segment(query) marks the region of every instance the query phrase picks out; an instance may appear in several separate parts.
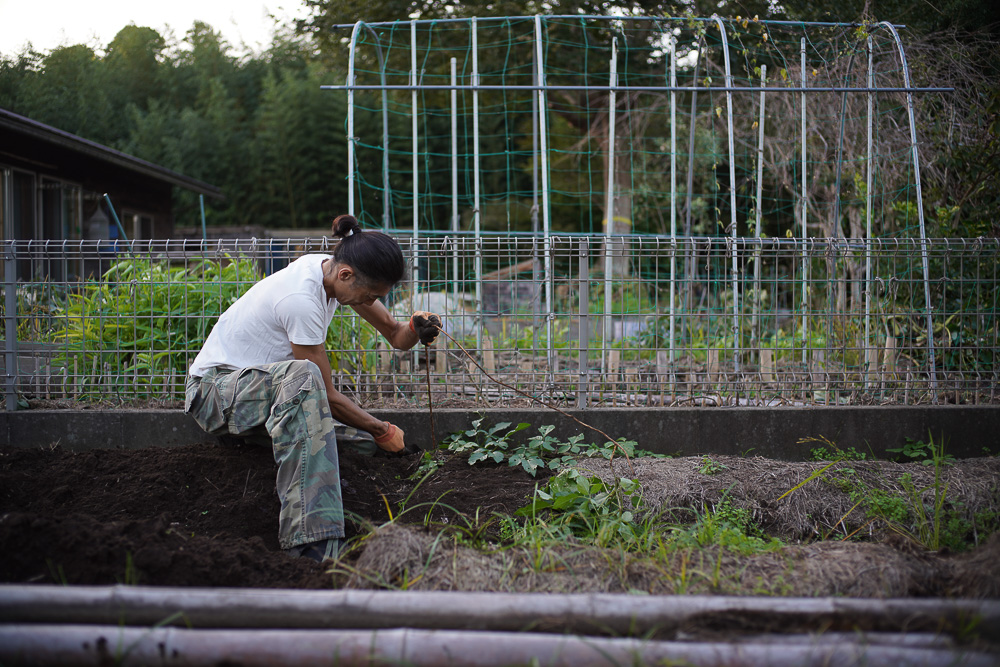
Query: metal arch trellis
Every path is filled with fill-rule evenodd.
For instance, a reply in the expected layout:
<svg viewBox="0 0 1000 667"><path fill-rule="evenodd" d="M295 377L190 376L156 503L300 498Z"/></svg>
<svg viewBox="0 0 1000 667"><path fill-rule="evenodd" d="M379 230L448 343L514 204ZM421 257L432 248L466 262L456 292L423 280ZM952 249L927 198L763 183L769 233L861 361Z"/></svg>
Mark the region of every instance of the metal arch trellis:
<svg viewBox="0 0 1000 667"><path fill-rule="evenodd" d="M454 171L457 167L455 95L459 92L471 92L473 109L473 173L472 232L476 240L475 276L483 275L479 241L481 230L479 135L479 93L487 91L529 91L537 93L537 104L532 120L538 133L533 142L538 146L537 162L541 163L542 233L547 341L550 364L554 353L552 346L552 264L550 248L549 159L546 98L550 91L606 91L608 95L608 130L609 160L606 213L607 224L604 242L608 248L615 242L614 227L615 200L616 196L614 179L616 94L620 91L671 93L671 141L676 142L675 122L676 104L674 97L677 92L699 93L724 93L726 97L730 214L729 235L731 239L730 274L732 289L732 332L737 342L740 323L740 260L737 250L738 244L736 166L733 120L733 93L759 92L761 101L761 123L760 141L763 146L764 98L769 93L798 93L801 97L802 118L801 141L801 204L800 237L805 245L808 241L808 155L806 121L806 95L832 93L846 95L850 93L866 93L869 100L869 132L871 123L871 101L874 95L898 92L906 93L907 108L917 200L921 200L920 172L912 96L916 92L940 92L948 90L943 88L914 88L911 84L903 46L895 25L885 22L872 25L866 39L869 53L869 73L867 86L809 86L806 80L806 38L801 39L800 86L768 86L764 75L759 86L738 86L734 84L730 61L730 47L726 29L727 20L715 16L695 21L712 24L718 29L724 62L725 86L678 86L675 78L676 58L673 34L670 42L668 70L671 74L667 85L619 85L617 77L617 38L612 36L610 48L610 76L607 86L593 85L552 84L546 81L544 53L545 38L543 28L545 22L566 19L601 22L655 21L659 24L670 24L679 20L662 17L544 16L537 15L532 17L501 17L408 21L411 39L411 67L408 84L386 84L385 64L375 28L392 28L400 22L367 23L362 20L351 26L352 34L349 46L349 66L347 83L343 86L330 85L323 88L334 90L346 90L349 98L348 122L350 139L348 149L352 168L348 175L351 211L357 186L354 167L353 94L355 90L380 90L383 95L383 130L384 158L388 155L389 132L385 118L386 103L385 92L395 90L409 90L412 96L414 169L413 205L416 212L418 197L417 180L419 176L416 154L418 144L416 119L418 92L449 91L452 98L452 119L453 221L457 220L458 179ZM477 44L479 22L503 21L508 24L514 20L531 20L534 25L534 81L529 85L519 84L485 85L481 83L477 63L479 48ZM417 70L417 27L443 24L468 24L471 34L472 71L470 84L459 84L454 73L454 57L452 61L452 78L449 84L425 84ZM885 30L892 36L902 64L903 87L876 87L872 74L872 33L877 30ZM354 68L359 33L363 27L375 36L381 79L378 85L358 84ZM922 252L922 262L927 332L934 332L929 285L930 280L927 253ZM802 335L807 336L806 318L810 296L807 288L809 267L807 255L801 256L802 292ZM930 362L930 383L935 397L936 377L933 335L928 335L926 344ZM388 166L383 167L383 205L388 208L390 187ZM605 292L611 293L611 252L605 254ZM420 223L419 214L415 212L413 226L414 252L419 252ZM673 327L675 317L673 301L671 297L671 313L670 358L672 364L675 357ZM919 237L925 245L927 240L922 207L916 206L919 217ZM475 279L476 313L482 310L482 282ZM670 238L676 239L676 200L672 198ZM610 327L612 302L610 298L604 300L605 329ZM740 373L741 353L738 342L733 351L734 372ZM847 28L846 24L816 23L798 25L826 28L832 27ZM787 26L793 23L782 21L760 21L762 25ZM671 149L671 179L675 178L675 149ZM867 216L869 235L871 239L871 207L869 199ZM808 344L804 337L802 346L803 364L806 360ZM871 198L871 180L869 174L867 196ZM671 196L675 198L676 186L672 179ZM866 317L866 331L870 331L869 313ZM477 335L477 349L482 347L482 339ZM453 222L452 232L458 233L457 225ZM838 168L838 207L840 201ZM869 141L869 166L872 145ZM676 274L672 261L671 275ZM671 278L671 290L676 282ZM388 220L389 212L382 216Z"/></svg>

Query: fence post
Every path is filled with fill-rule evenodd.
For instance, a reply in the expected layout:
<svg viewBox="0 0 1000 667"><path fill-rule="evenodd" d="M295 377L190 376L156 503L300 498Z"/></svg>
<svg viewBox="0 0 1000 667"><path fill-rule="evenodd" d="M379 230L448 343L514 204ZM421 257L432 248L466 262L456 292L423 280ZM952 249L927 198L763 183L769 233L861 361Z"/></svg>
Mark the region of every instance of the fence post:
<svg viewBox="0 0 1000 667"><path fill-rule="evenodd" d="M587 408L589 404L589 350L590 334L589 311L589 289L590 285L589 272L589 239L585 237L580 240L579 253L579 272L578 293L579 307L578 324L580 345L579 352L579 379L577 403L577 407L581 409Z"/></svg>
<svg viewBox="0 0 1000 667"><path fill-rule="evenodd" d="M411 296L420 289L419 216L419 186L418 95L417 86L419 82L417 70L417 41L416 22L411 20L411 83L414 87L411 94L412 183L413 247L412 253L413 261L413 287L410 292Z"/></svg>
<svg viewBox="0 0 1000 667"><path fill-rule="evenodd" d="M16 390L18 368L17 353L17 310L16 287L17 282L16 271L17 266L14 241L10 240L4 242L4 296L5 352L5 402L7 411L17 410L18 406ZM4 219L11 220L12 199L8 186L10 178L4 173Z"/></svg>
<svg viewBox="0 0 1000 667"><path fill-rule="evenodd" d="M757 178L755 216L755 238L756 242L754 256L754 297L752 303L751 341L758 349L758 357L760 357L760 351L759 312L761 304L761 269L762 246L761 238L762 224L762 184L763 176L765 109L767 69L766 65L761 64L761 84L759 116L758 125L759 132L757 154Z"/></svg>
<svg viewBox="0 0 1000 667"><path fill-rule="evenodd" d="M676 274L677 229L676 162L676 39L671 36L670 45L669 79L670 91L671 156L670 170L671 184L670 231L671 241L670 259L669 322L669 374L673 375L675 362ZM694 125L694 117L689 121ZM671 392L674 385L671 381ZM658 382L662 382L662 378L658 378Z"/></svg>
<svg viewBox="0 0 1000 667"><path fill-rule="evenodd" d="M483 342L482 334L483 326L482 271L482 249L481 228L480 191L479 109L478 104L479 87L477 21L474 16L471 20L472 42L472 88L473 145L473 224L475 239L474 273L476 277L475 290L477 347L482 348Z"/></svg>
<svg viewBox="0 0 1000 667"><path fill-rule="evenodd" d="M867 39L868 70L867 75L867 133L866 164L866 228L865 253L865 389L872 388L872 375L876 361L875 345L871 338L872 287L872 245L873 223L873 197L872 193L874 161L873 152L873 130L874 104L873 45L870 35Z"/></svg>
<svg viewBox="0 0 1000 667"><path fill-rule="evenodd" d="M610 73L609 84L610 84L608 114L608 162L607 199L605 212L604 271L604 299L603 344L604 352L602 358L607 356L612 338L612 293L613 257L612 252L613 244L612 235L614 231L614 204L616 168L615 150L616 134L616 87L618 83L617 72L617 38L613 36L611 48ZM609 358L605 367L606 372L611 373Z"/></svg>
<svg viewBox="0 0 1000 667"><path fill-rule="evenodd" d="M348 163L348 214L355 216L355 176L354 172L355 156L354 107L355 63L355 55L358 34L361 28L362 22L358 21L353 27L349 45L349 53L348 68L346 77L347 87L347 135Z"/></svg>
<svg viewBox="0 0 1000 667"><path fill-rule="evenodd" d="M804 368L808 360L808 260L806 252L808 199L807 180L807 123L806 94L804 90L806 86L806 39L802 38L800 44L800 79L803 90L800 94L801 104L801 196L802 200L801 217L801 233L802 247L801 273L802 285L801 295L802 301L802 361Z"/></svg>
<svg viewBox="0 0 1000 667"><path fill-rule="evenodd" d="M543 52L544 54L541 23L542 15L535 15L535 56L538 91L537 97L539 147L541 177L543 239L547 341L547 356L550 379L554 382L555 354L552 325L554 317L552 297L552 266L550 228L547 124L546 120L547 106L545 88L546 84Z"/></svg>
<svg viewBox="0 0 1000 667"><path fill-rule="evenodd" d="M737 230L735 160L735 149L732 96L733 83L727 34L722 20L716 14L714 18L719 28L721 34L724 58L726 88L728 149L729 153L730 205L731 270L732 274L731 282L733 293L733 321L732 330L734 338L734 376L737 383L741 367L741 357L739 313L740 311Z"/></svg>

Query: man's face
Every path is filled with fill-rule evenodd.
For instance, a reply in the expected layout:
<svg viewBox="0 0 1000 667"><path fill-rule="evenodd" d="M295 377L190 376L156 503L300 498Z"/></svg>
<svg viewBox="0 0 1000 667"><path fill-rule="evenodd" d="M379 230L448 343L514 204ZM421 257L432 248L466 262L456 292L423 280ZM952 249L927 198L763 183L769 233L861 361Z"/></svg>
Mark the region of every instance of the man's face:
<svg viewBox="0 0 1000 667"><path fill-rule="evenodd" d="M371 306L377 300L385 297L391 289L391 285L381 284L376 283L372 284L359 281L355 275L352 280L341 284L341 288L337 292L337 300L341 305L350 306L362 305Z"/></svg>

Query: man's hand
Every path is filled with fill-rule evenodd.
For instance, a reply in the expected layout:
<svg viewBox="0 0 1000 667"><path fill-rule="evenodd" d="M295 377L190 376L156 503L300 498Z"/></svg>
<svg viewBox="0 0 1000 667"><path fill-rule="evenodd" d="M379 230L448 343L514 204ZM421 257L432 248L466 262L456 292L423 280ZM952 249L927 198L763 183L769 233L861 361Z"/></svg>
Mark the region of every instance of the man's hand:
<svg viewBox="0 0 1000 667"><path fill-rule="evenodd" d="M411 330L416 333L420 340L425 346L432 344L438 335L442 324L440 317L433 313L425 311L415 311L411 317L409 325Z"/></svg>
<svg viewBox="0 0 1000 667"><path fill-rule="evenodd" d="M404 432L394 425L388 422L383 422L387 427L386 431L379 435L373 434L374 442L383 450L392 453L397 453L402 451L405 447L404 438Z"/></svg>

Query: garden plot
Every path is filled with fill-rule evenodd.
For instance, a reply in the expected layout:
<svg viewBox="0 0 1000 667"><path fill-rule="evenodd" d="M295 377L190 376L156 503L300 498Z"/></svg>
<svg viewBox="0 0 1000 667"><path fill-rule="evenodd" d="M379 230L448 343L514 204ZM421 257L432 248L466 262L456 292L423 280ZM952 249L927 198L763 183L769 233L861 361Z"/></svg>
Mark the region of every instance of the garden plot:
<svg viewBox="0 0 1000 667"><path fill-rule="evenodd" d="M276 544L278 504L274 491L274 462L267 448L211 443L183 447L86 451L3 449L0 454L0 538L5 546L0 564L0 581L9 583L128 584L183 586L593 592L701 593L881 597L923 596L993 598L1000 596L1000 539L993 535L999 498L1000 458L948 461L949 465L855 461L791 463L740 457L632 458L631 466L642 488L630 488L625 511L608 502L616 479L606 459L590 459L554 478L545 466L532 475L507 461L467 464L468 454L436 453L437 469L425 475L430 457L369 459L342 453L343 489L350 547L332 571L281 552ZM935 481L946 494L937 531L940 547L960 532L971 544L932 551L918 544L923 527L915 513L892 523L893 512L907 511L907 485L922 491L926 511L933 511ZM559 500L582 511L559 515L551 504ZM624 481L630 465L620 456L614 468ZM859 494L879 500L880 513ZM579 480L587 480L589 495L579 493Z"/></svg>

